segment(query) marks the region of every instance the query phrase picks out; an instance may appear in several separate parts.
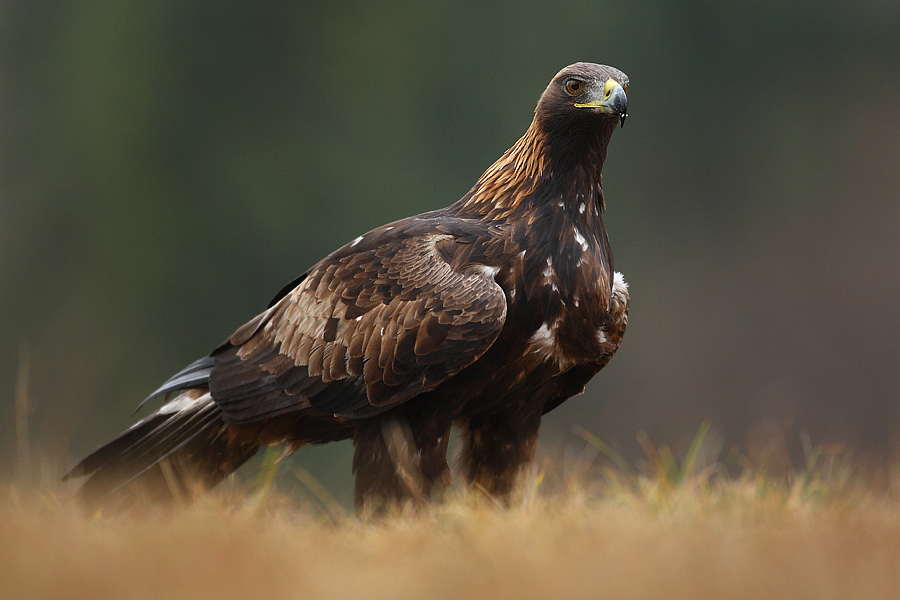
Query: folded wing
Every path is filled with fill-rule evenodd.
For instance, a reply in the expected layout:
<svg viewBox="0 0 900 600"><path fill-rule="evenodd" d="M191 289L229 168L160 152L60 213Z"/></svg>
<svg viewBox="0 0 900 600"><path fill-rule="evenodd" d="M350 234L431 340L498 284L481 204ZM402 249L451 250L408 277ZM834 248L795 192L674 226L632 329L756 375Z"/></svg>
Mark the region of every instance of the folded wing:
<svg viewBox="0 0 900 600"><path fill-rule="evenodd" d="M419 219L401 227L384 227L341 249L311 269L297 285L267 311L243 327L214 353L215 365L209 374L209 389L229 423L247 423L306 408L351 418L378 414L440 384L480 357L496 339L506 318L506 296L493 277L497 269L454 259L472 246L472 233L461 237L445 226L433 227Z"/></svg>

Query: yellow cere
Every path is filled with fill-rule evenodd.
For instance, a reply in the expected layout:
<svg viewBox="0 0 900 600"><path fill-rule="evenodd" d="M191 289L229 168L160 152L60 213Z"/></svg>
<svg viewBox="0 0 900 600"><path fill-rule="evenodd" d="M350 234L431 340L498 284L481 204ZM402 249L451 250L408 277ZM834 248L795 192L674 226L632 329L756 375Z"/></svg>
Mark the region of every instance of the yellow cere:
<svg viewBox="0 0 900 600"><path fill-rule="evenodd" d="M604 85L603 100L593 100L587 103L575 103L573 107L580 108L597 108L606 107L605 102L608 101L612 94L614 89L621 86L618 82L612 79L608 79ZM627 87L622 90L627 92Z"/></svg>

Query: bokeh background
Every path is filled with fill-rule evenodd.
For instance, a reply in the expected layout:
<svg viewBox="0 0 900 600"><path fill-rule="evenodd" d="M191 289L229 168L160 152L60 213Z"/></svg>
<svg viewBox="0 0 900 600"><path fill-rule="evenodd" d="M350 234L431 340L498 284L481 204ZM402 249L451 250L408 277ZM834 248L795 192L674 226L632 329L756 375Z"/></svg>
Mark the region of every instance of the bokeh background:
<svg viewBox="0 0 900 600"><path fill-rule="evenodd" d="M29 447L45 481L130 424L135 405L170 374L207 352L264 306L276 291L327 252L384 222L450 204L463 194L486 167L524 132L539 94L556 71L578 59L611 64L630 74L629 121L613 138L604 179L615 264L632 287L629 333L616 358L586 390L544 419L543 453L562 457L584 445L573 429L580 425L635 461L641 454L637 432L683 453L704 418L711 420L716 445L774 465L804 461L804 441L854 455L876 472L887 472L900 447L900 6L893 0L710 1L286 2L91 0L2 0L0 15L0 477L13 477L17 465L14 390L27 382ZM301 451L295 458L343 500L351 486L349 443Z"/></svg>

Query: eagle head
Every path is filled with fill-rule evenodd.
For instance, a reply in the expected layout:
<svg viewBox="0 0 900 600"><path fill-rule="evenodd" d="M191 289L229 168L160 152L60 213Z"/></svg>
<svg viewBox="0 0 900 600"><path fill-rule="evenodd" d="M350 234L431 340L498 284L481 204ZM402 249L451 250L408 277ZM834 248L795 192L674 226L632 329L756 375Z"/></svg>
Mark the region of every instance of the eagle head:
<svg viewBox="0 0 900 600"><path fill-rule="evenodd" d="M624 73L613 67L591 63L581 62L567 66L557 73L541 96L535 112L538 119L545 127L545 131L564 125L577 125L602 129L617 125L623 125L627 116L627 92L629 80Z"/></svg>
<svg viewBox="0 0 900 600"><path fill-rule="evenodd" d="M536 134L551 157L562 163L579 162L585 159L602 164L606 154L606 147L616 127L624 124L627 114L627 92L629 80L624 73L613 67L591 63L579 62L566 67L556 74L541 96L536 108L533 126L537 129Z"/></svg>

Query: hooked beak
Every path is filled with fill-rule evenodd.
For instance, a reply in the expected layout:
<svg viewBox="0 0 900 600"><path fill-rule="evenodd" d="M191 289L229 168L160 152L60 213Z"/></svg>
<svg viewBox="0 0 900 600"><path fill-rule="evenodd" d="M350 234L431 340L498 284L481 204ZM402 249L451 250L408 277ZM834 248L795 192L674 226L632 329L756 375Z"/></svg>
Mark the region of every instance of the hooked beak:
<svg viewBox="0 0 900 600"><path fill-rule="evenodd" d="M620 125L623 126L627 116L627 97L624 89L619 83L609 78L603 86L602 93L597 97L592 98L588 103L577 103L573 105L577 108L588 108L597 109L601 112L618 116L620 120Z"/></svg>

